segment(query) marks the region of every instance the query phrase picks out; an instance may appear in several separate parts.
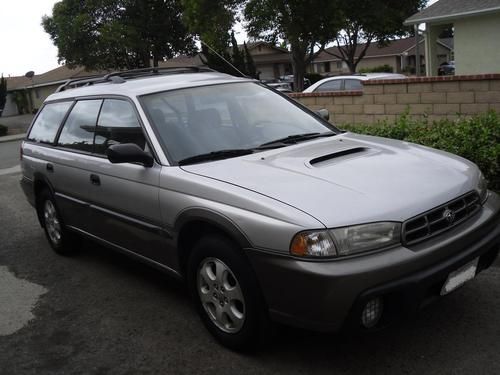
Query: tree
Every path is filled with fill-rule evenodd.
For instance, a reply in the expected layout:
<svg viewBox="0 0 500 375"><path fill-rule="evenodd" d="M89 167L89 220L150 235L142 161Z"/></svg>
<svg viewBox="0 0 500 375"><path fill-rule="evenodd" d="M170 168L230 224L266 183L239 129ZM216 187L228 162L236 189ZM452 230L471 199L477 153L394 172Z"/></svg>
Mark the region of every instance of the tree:
<svg viewBox="0 0 500 375"><path fill-rule="evenodd" d="M90 69L112 69L149 67L152 60L154 66L158 66L158 61L175 56L180 53L191 53L195 47L191 36L182 22L182 9L179 0L89 0L85 1L75 0L62 0L54 5L52 15L43 17L42 24L58 49L59 62L63 61L70 67L80 65Z"/></svg>
<svg viewBox="0 0 500 375"><path fill-rule="evenodd" d="M404 20L422 8L427 2L427 0L407 0L403 1L397 0L340 0L338 10L341 14L342 23L340 25L339 32L335 35L335 40L337 47L334 52L327 50L325 51L331 55L340 59L346 63L352 73L356 72L357 67L359 63L365 56L368 49L373 42L377 42L381 46L386 45L391 38L404 36L409 34L410 30L403 25Z"/></svg>
<svg viewBox="0 0 500 375"><path fill-rule="evenodd" d="M0 118L1 116L6 103L7 93L7 84L6 80L3 76L3 74L2 73L0 80Z"/></svg>
<svg viewBox="0 0 500 375"><path fill-rule="evenodd" d="M248 49L246 42L244 42L243 46L245 58L245 63L246 71L247 75L254 78L259 79L259 75L256 68L253 58Z"/></svg>
<svg viewBox="0 0 500 375"><path fill-rule="evenodd" d="M339 29L339 21L337 9L337 0L312 0L308 1L298 0L250 0L245 4L244 13L247 24L247 31L252 37L261 38L275 43L279 40L284 40L290 48L294 78L294 90L303 91L303 81L306 68L325 47L328 42L334 37Z"/></svg>
<svg viewBox="0 0 500 375"><path fill-rule="evenodd" d="M258 76L252 56L251 57L245 42L242 49L238 44L232 31L231 36L231 47L228 46L221 51L214 51L210 49L203 43L200 56L203 63L216 71L238 76L244 75L254 78L258 78Z"/></svg>

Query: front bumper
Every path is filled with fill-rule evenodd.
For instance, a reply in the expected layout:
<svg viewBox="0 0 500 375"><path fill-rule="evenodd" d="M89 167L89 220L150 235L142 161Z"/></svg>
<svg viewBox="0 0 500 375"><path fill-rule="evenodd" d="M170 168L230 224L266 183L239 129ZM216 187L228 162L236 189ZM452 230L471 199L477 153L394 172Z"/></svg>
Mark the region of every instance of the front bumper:
<svg viewBox="0 0 500 375"><path fill-rule="evenodd" d="M248 254L258 278L272 318L283 323L320 331L336 331L345 324L358 326L361 311L367 301L375 296L383 296L386 307L384 311L384 318L390 318L416 311L423 304L437 296L449 273L480 256L478 272L487 268L494 262L500 248L500 197L492 192L481 211L463 223L438 236L411 247L398 247L382 252L356 257L326 261L308 261L255 250L248 250Z"/></svg>

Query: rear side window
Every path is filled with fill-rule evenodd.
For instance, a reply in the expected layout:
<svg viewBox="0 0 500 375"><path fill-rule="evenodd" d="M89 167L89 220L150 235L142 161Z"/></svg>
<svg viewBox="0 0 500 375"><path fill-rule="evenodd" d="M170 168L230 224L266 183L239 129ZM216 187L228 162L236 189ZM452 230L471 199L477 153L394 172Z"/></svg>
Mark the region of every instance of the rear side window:
<svg viewBox="0 0 500 375"><path fill-rule="evenodd" d="M28 139L32 141L44 143L53 143L60 125L66 114L73 102L60 102L56 103L50 103L45 105L38 116L29 134Z"/></svg>
<svg viewBox="0 0 500 375"><path fill-rule="evenodd" d="M349 79L345 80L345 90L350 91L358 90L362 90L363 89L363 85L360 80L354 79Z"/></svg>
<svg viewBox="0 0 500 375"><path fill-rule="evenodd" d="M336 91L340 91L341 89L342 82L341 78L336 80L332 80L324 83L316 88L315 92L323 92Z"/></svg>
<svg viewBox="0 0 500 375"><path fill-rule="evenodd" d="M95 153L104 154L107 148L113 144L128 143L134 143L144 150L146 146L146 140L135 112L132 106L129 102L123 100L109 99L105 99L100 113L95 136Z"/></svg>
<svg viewBox="0 0 500 375"><path fill-rule="evenodd" d="M58 145L67 148L75 149L88 152L92 152L95 129L99 112L103 100L83 100L77 102L73 108L66 121L62 130L58 141Z"/></svg>

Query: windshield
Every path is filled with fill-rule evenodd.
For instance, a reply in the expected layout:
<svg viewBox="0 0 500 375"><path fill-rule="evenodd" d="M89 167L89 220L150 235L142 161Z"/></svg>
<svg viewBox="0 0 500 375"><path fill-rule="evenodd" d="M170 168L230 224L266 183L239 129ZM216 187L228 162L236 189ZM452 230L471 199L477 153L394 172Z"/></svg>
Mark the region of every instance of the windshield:
<svg viewBox="0 0 500 375"><path fill-rule="evenodd" d="M176 163L182 160L196 156L226 150L255 149L264 144L270 144L277 140L281 140L291 136L306 134L334 134L338 131L332 126L327 125L291 103L287 99L256 83L247 82L198 87L151 94L142 97L142 102L170 159Z"/></svg>

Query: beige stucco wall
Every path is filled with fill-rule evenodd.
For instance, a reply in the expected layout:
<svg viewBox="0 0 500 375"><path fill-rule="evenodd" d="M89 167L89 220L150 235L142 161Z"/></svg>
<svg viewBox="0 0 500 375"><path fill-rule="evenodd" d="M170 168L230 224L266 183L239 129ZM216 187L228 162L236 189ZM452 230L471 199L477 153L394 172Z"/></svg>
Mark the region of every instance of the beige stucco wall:
<svg viewBox="0 0 500 375"><path fill-rule="evenodd" d="M455 49L456 75L469 74L477 74L500 73L500 12L492 15L479 16L458 20L454 22L455 30Z"/></svg>
<svg viewBox="0 0 500 375"><path fill-rule="evenodd" d="M14 101L13 99L13 95L12 93L8 93L6 98L6 102L2 115L4 117L18 115L18 111L17 106Z"/></svg>
<svg viewBox="0 0 500 375"><path fill-rule="evenodd" d="M56 91L60 84L55 84L57 85L54 85L39 87L32 88L28 87L29 92L30 92L32 102L31 102L34 109L39 109L47 97Z"/></svg>
<svg viewBox="0 0 500 375"><path fill-rule="evenodd" d="M377 67L384 65L388 65L392 67L394 72L400 72L401 61L399 56L384 56L386 57L381 57L365 58L360 61L357 67L358 71L362 69L369 68L369 69Z"/></svg>

